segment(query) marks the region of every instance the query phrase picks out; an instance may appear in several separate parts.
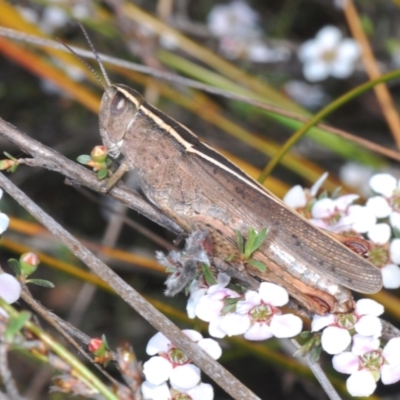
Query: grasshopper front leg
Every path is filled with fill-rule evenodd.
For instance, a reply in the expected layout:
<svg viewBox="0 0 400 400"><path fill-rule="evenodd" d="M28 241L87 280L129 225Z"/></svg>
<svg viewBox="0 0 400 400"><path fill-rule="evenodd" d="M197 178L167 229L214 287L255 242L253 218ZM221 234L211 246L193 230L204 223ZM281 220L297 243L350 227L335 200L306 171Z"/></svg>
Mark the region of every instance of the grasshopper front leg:
<svg viewBox="0 0 400 400"><path fill-rule="evenodd" d="M104 193L108 193L121 179L125 173L132 169L132 168L130 164L127 160L123 160L123 161L119 166L115 172L106 179L103 183L103 191Z"/></svg>

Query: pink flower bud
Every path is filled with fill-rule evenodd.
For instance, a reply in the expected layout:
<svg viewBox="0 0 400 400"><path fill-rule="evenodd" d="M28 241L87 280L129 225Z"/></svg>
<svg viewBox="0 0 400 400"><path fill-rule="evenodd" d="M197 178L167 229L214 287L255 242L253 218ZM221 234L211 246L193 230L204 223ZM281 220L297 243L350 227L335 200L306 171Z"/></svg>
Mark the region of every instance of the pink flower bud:
<svg viewBox="0 0 400 400"><path fill-rule="evenodd" d="M38 266L40 262L39 258L36 253L30 252L28 252L21 255L20 260L21 261L30 265L34 266Z"/></svg>
<svg viewBox="0 0 400 400"><path fill-rule="evenodd" d="M95 352L101 347L103 343L102 339L98 338L93 338L89 341L88 346L88 348L90 352Z"/></svg>
<svg viewBox="0 0 400 400"><path fill-rule="evenodd" d="M105 161L108 153L106 147L102 145L97 145L99 146L95 146L90 154L93 160L99 163L101 163Z"/></svg>

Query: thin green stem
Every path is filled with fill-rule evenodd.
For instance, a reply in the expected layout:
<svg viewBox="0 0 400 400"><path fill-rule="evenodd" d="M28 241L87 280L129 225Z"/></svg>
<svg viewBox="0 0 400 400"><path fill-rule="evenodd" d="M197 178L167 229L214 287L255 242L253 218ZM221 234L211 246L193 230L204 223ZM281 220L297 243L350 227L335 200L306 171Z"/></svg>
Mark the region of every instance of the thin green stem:
<svg viewBox="0 0 400 400"><path fill-rule="evenodd" d="M291 136L281 148L279 152L275 155L261 173L258 180L262 184L268 176L294 144L312 127L331 113L349 101L374 87L379 84L400 77L400 69L386 74L358 86L340 97L328 105L319 112L306 123L296 132Z"/></svg>

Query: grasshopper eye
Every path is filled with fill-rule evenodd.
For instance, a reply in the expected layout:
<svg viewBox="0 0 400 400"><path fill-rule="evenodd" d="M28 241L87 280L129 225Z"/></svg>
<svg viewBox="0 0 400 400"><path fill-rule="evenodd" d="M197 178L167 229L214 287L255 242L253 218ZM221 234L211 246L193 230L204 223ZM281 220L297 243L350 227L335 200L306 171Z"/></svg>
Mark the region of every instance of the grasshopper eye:
<svg viewBox="0 0 400 400"><path fill-rule="evenodd" d="M118 116L124 112L129 105L129 103L127 99L122 93L118 92L117 91L110 105L110 111L112 116L114 117Z"/></svg>

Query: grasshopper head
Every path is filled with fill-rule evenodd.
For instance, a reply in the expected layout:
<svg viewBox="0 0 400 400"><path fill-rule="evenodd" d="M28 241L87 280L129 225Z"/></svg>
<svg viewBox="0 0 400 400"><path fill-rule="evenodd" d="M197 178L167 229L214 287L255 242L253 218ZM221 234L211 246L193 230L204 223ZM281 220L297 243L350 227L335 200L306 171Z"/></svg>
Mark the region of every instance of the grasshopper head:
<svg viewBox="0 0 400 400"><path fill-rule="evenodd" d="M103 143L107 148L111 157L115 158L119 156L124 140L125 135L133 122L143 101L142 96L137 92L124 85L110 85L105 91L102 98L99 115L100 131Z"/></svg>

